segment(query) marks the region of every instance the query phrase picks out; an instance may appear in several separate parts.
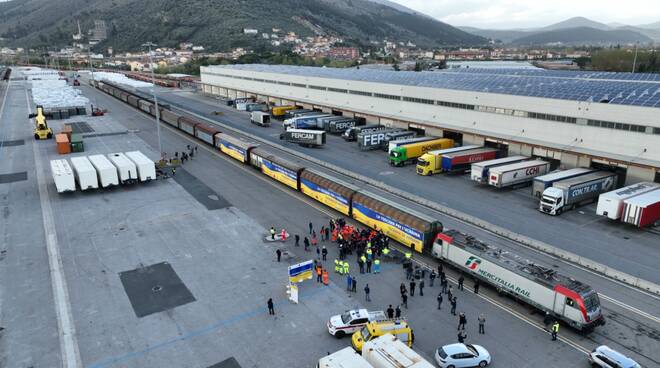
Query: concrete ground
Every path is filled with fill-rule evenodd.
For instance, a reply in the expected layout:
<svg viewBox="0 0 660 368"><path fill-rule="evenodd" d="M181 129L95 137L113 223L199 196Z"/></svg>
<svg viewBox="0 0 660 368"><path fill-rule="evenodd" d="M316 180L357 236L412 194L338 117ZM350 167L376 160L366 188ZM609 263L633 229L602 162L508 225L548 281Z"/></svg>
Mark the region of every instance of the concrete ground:
<svg viewBox="0 0 660 368"><path fill-rule="evenodd" d="M292 234L305 234L310 220L318 227L337 214L209 148L201 145L195 158L180 168L173 179L63 195L57 195L46 163L57 157L53 141L32 141L30 125L24 124L28 109L24 86L13 82L0 121L1 141L23 139L25 144L0 148L0 174L27 172L27 180L1 184L3 220L0 224L0 281L0 298L0 363L0 367L59 367L61 331L58 298L51 286L53 280L47 248L53 245L53 234L61 255L62 273L68 286L68 303L75 328L75 344L83 367L208 367L232 357L244 367L313 367L319 357L348 345L348 339L335 339L326 332L325 323L329 316L357 306L380 309L399 302L398 286L404 279L400 264L384 264L382 275L358 275L358 295L344 291L345 279L332 273L330 286L322 286L311 280L301 284L301 302L297 306L285 300L286 266L312 257L291 244L266 243L261 239L269 226L284 227ZM497 297L493 291L483 287L479 297L467 291L459 293L458 311L465 311L468 317L468 341L486 346L493 356L493 367L582 367L587 365L583 350L604 342L603 334L609 334L632 354L646 367L660 361L656 351L658 326L648 322L646 331L640 330L637 322L625 321L634 327L602 330L598 335L582 337L564 327L560 334L565 340L551 343L547 332L537 327L540 318L512 300ZM111 112L104 118L84 118L97 133L130 132L85 139L85 155L139 149L155 160L157 149L153 119L102 94L93 97ZM409 309L404 311L416 333L415 349L430 359L439 345L456 342L456 317L449 315L447 302L439 312L434 298L439 288L426 286L425 295L409 298ZM133 301L129 298L119 275L127 271L145 272L166 261L192 295L195 301L138 318L134 305L159 300L176 304L182 294L150 294L182 290L171 275L153 285L165 287ZM191 141L181 134L166 128L161 130L164 151L183 150ZM477 335L475 322L479 312L487 315L486 335ZM264 305L269 296L275 300L276 317L269 316ZM274 250L279 246L293 255L277 263ZM373 302L364 302L363 286L369 284ZM52 229L42 215L48 206L52 212ZM37 160L41 166L43 194L38 189ZM328 246L330 263L336 254L333 244ZM51 126L57 131L63 122L51 120ZM456 273L448 269L449 277L456 278Z"/></svg>
<svg viewBox="0 0 660 368"><path fill-rule="evenodd" d="M338 137L328 134L328 143L321 149L310 149L291 144L288 147L358 173L381 181L396 188L416 194L502 227L591 259L627 273L660 284L660 273L656 272L655 261L660 241L657 231L641 230L597 216L595 212L595 205L588 205L555 217L542 214L538 210L538 200L532 199L530 187L513 190L507 189L503 190L470 182L469 175L459 176L438 175L431 177L423 177L415 174L413 164L399 169L389 166L386 155L383 151L360 151L356 143L347 143ZM173 105L181 107L207 117L281 144L279 137L282 128L278 122L268 128L260 127L249 123L249 113L239 111L221 104L218 100L195 93L161 88L160 99ZM222 111L222 116L213 115L211 111Z"/></svg>

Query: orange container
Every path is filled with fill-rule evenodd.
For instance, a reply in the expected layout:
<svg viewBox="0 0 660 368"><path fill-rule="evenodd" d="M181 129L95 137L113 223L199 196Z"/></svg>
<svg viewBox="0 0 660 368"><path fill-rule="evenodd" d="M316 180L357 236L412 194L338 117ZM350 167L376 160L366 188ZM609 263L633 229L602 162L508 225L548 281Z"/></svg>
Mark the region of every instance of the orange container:
<svg viewBox="0 0 660 368"><path fill-rule="evenodd" d="M71 137L72 132L72 128L69 124L65 124L61 131L62 134L66 134L66 137L67 135L69 142Z"/></svg>
<svg viewBox="0 0 660 368"><path fill-rule="evenodd" d="M57 150L59 154L69 154L71 151L69 140L66 134L62 133L55 135L56 146L57 144Z"/></svg>

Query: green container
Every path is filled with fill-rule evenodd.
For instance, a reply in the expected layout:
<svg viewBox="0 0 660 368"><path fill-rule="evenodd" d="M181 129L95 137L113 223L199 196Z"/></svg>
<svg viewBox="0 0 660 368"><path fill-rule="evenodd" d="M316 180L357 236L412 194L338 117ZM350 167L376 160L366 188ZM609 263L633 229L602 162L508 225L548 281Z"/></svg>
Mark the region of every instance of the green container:
<svg viewBox="0 0 660 368"><path fill-rule="evenodd" d="M71 137L71 151L74 152L84 152L84 145L83 141L82 136L81 134L72 134Z"/></svg>

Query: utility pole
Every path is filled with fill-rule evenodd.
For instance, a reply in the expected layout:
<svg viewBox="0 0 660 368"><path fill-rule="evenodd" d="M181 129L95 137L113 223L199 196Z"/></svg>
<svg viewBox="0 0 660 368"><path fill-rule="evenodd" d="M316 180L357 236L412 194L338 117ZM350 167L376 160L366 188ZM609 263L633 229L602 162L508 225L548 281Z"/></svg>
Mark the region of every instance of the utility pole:
<svg viewBox="0 0 660 368"><path fill-rule="evenodd" d="M148 42L141 45L148 48L149 55L150 71L151 71L152 87L151 91L154 99L157 134L159 157L160 159L164 159L163 154L161 142L160 127L160 113L158 105L157 95L155 89L155 78L153 64L152 56L152 52L151 48L157 46L157 45L151 42Z"/></svg>
<svg viewBox="0 0 660 368"><path fill-rule="evenodd" d="M638 42L636 42L635 45L635 51L633 63L632 69L631 73L635 73L636 65L637 56L638 52Z"/></svg>

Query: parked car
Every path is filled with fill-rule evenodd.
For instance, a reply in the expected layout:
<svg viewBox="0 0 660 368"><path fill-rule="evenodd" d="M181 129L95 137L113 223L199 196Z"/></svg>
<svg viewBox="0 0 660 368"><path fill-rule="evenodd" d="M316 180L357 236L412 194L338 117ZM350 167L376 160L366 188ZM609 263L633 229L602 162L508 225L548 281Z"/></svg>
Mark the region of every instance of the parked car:
<svg viewBox="0 0 660 368"><path fill-rule="evenodd" d="M435 356L435 360L441 368L483 367L487 366L491 361L491 357L488 351L481 346L468 344L457 343L455 344L446 345L437 349Z"/></svg>
<svg viewBox="0 0 660 368"><path fill-rule="evenodd" d="M641 368L641 366L633 360L605 345L602 345L592 350L588 357L589 361L593 367L610 368Z"/></svg>

